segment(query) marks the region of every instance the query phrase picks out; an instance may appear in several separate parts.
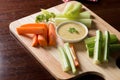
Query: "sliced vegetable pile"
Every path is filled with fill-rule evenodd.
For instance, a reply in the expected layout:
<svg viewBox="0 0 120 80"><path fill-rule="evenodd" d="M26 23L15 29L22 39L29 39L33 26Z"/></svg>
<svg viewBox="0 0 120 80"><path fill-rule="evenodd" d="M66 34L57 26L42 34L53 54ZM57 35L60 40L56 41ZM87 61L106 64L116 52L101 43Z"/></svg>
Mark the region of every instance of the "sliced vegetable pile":
<svg viewBox="0 0 120 80"><path fill-rule="evenodd" d="M38 46L39 45L43 47L50 46L56 46L56 35L55 28L53 24L54 23L45 24L47 23L40 22L42 23L37 23L25 24L21 26L16 29L19 35L30 34L34 34L32 44L32 46Z"/></svg>
<svg viewBox="0 0 120 80"><path fill-rule="evenodd" d="M76 4L68 2L65 8L62 13L58 14L57 15L56 13L55 22L57 25L61 23L62 22L71 20L80 22L84 24L89 28L91 27L92 19L90 19L90 13L87 11L83 11L82 8L82 4L80 3L76 3Z"/></svg>
<svg viewBox="0 0 120 80"><path fill-rule="evenodd" d="M82 8L82 4L80 3L75 3L68 2L66 6L63 11L59 14L56 14L52 12L48 12L47 10L42 9L40 15L36 16L36 23L26 24L25 24L21 26L16 29L18 34L21 35L28 34L32 34L34 35L33 38L31 45L34 47L40 45L41 47L52 46L56 46L56 35L55 28L52 22L48 23L50 21L55 22L56 26L57 25L65 21L69 21L71 20L80 22L84 24L89 28L91 28L92 19L90 17L90 13L87 11L83 11ZM117 35L111 34L110 35L109 31L105 31L104 34L99 30L96 31L96 36L94 37L89 38L85 39L85 42L87 50L88 55L93 58L94 62L94 63L98 64L104 62L108 62L109 60L109 55L110 51L115 51L119 49L120 49L120 44L118 44L118 40L116 36ZM75 52L73 45L72 45L68 43L64 43L64 46L59 46L58 48L60 56L61 66L62 64L63 71L68 72L72 72L74 75L77 71L77 67L79 67L80 66L79 61ZM68 31L71 33L78 33L78 31L74 28L70 28Z"/></svg>
<svg viewBox="0 0 120 80"><path fill-rule="evenodd" d="M90 19L90 13L87 11L83 11L82 8L82 4L80 3L76 3L76 4L69 2L68 2L65 8L62 13L58 14L56 14L52 12L48 12L48 11L43 9L41 10L41 14L36 17L36 21L37 23L40 22L46 22L50 21L55 22L56 26L57 25L65 21L70 21L71 20L80 22L84 24L89 28L91 28L92 19Z"/></svg>
<svg viewBox="0 0 120 80"><path fill-rule="evenodd" d="M63 70L63 71L68 72L72 70L73 75L74 74L78 71L77 70L76 68L79 66L79 62L76 54L74 49L73 45L68 44L70 43L65 43L63 47L59 46L58 51L59 49L60 54L59 52L62 66Z"/></svg>
<svg viewBox="0 0 120 80"><path fill-rule="evenodd" d="M96 31L96 36L95 37L87 38L85 41L88 55L90 56L88 57L93 57L94 63L98 64L104 62L108 62L109 58L109 54L111 51L115 51L119 49L120 49L120 44L118 44L118 40L116 36L117 35L111 34L110 35L109 31L105 31L104 34L99 30Z"/></svg>

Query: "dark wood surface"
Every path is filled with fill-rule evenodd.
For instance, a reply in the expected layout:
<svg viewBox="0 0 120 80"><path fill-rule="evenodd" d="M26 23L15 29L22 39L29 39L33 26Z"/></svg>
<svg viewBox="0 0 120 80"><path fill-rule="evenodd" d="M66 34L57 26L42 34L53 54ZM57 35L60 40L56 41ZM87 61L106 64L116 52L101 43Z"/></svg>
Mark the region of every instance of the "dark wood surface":
<svg viewBox="0 0 120 80"><path fill-rule="evenodd" d="M42 8L46 9L53 6L63 3L62 0L0 0L0 80L55 80L43 67L43 66L38 63L37 60L35 60L33 56L29 55L29 52L28 52L12 37L9 32L9 23L15 20L40 11L40 8ZM95 4L91 4L83 3L85 5L94 12L110 24L118 30L120 31L120 0L101 0L100 3Z"/></svg>

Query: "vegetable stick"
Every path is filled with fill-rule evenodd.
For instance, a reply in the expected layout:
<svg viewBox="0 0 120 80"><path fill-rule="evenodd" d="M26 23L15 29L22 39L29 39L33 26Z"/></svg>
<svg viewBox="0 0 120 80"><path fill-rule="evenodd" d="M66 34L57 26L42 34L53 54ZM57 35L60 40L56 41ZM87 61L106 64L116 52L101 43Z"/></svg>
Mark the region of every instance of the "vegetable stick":
<svg viewBox="0 0 120 80"><path fill-rule="evenodd" d="M38 45L38 35L36 34L34 34L32 42L32 46L35 47Z"/></svg>
<svg viewBox="0 0 120 80"><path fill-rule="evenodd" d="M45 38L46 37L41 36L43 35L38 35L38 42L40 46L45 47L47 46L47 42Z"/></svg>
<svg viewBox="0 0 120 80"><path fill-rule="evenodd" d="M79 13L79 19L90 19L90 13L88 11L84 11L84 12Z"/></svg>
<svg viewBox="0 0 120 80"><path fill-rule="evenodd" d="M74 62L75 66L78 67L79 66L79 62L75 51L74 48L74 47L71 43L70 45L70 49Z"/></svg>
<svg viewBox="0 0 120 80"><path fill-rule="evenodd" d="M92 26L91 27L92 21L92 19L78 19L77 21L82 23L86 25L88 27L86 28L91 28Z"/></svg>
<svg viewBox="0 0 120 80"><path fill-rule="evenodd" d="M94 58L93 56L94 60L94 63L98 64L102 62L103 58L102 60L103 57L102 52L102 45L103 41L102 36L102 32L99 30L97 30L96 33L96 38L94 50Z"/></svg>
<svg viewBox="0 0 120 80"><path fill-rule="evenodd" d="M42 21L41 23L30 23L30 24L24 24L24 25L22 25L19 28L17 28L17 32L18 32L18 34L27 34L27 33L30 33L30 34L42 34L42 32L47 40L47 32L48 32L48 27L47 27L47 24L43 23ZM40 29L40 28L43 28L44 30L37 30L37 31L35 29L38 29L38 28ZM31 30L32 29L32 30ZM44 33L43 32L44 32Z"/></svg>
<svg viewBox="0 0 120 80"><path fill-rule="evenodd" d="M109 47L110 39L110 35L109 31L105 31L105 35L104 46L104 58L103 58L105 62L108 62L109 56Z"/></svg>
<svg viewBox="0 0 120 80"><path fill-rule="evenodd" d="M70 71L71 68L70 65L68 58L63 48L64 47L60 47L59 45L58 49L60 53L59 54L62 67L63 71L68 72L66 71Z"/></svg>
<svg viewBox="0 0 120 80"><path fill-rule="evenodd" d="M56 34L54 25L51 23L49 23L48 26L48 31L49 43L48 42L49 46L55 46L56 44Z"/></svg>
<svg viewBox="0 0 120 80"><path fill-rule="evenodd" d="M43 27L47 28L47 27L46 23L41 22L39 23L31 23L22 25L19 27Z"/></svg>
<svg viewBox="0 0 120 80"><path fill-rule="evenodd" d="M70 11L73 7L73 3L70 3L66 4L66 5L62 13L63 14L65 14Z"/></svg>
<svg viewBox="0 0 120 80"><path fill-rule="evenodd" d="M41 27L21 27L17 28L18 35L19 33L20 35L23 34L43 34L45 30L45 28Z"/></svg>
<svg viewBox="0 0 120 80"><path fill-rule="evenodd" d="M68 57L68 61L69 60L72 71L72 72L74 75L77 71L72 57L69 46L69 43L65 43L64 45L64 49Z"/></svg>

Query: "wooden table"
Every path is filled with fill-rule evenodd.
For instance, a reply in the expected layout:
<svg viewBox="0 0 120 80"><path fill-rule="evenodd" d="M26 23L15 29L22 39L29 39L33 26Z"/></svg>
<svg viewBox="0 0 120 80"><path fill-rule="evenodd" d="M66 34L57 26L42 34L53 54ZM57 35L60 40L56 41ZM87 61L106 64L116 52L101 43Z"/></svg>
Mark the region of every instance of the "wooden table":
<svg viewBox="0 0 120 80"><path fill-rule="evenodd" d="M0 80L55 80L38 62L34 59L35 58L28 53L30 52L28 52L10 35L9 30L9 23L15 20L40 11L40 8L42 8L46 9L62 3L62 0L0 0ZM102 18L118 30L120 31L119 25L120 27L120 17L119 19L120 11L120 0L101 0L100 3L94 4L92 4L82 3L86 6Z"/></svg>

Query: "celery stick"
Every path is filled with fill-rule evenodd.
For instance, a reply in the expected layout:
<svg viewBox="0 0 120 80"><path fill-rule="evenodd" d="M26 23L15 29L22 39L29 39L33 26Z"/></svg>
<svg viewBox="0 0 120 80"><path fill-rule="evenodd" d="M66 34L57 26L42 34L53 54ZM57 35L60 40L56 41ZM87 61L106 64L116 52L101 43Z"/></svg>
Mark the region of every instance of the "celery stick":
<svg viewBox="0 0 120 80"><path fill-rule="evenodd" d="M68 59L70 63L73 74L77 73L75 72L77 71L75 66L74 63L70 50L70 48L69 43L65 43L64 46L65 51L68 57Z"/></svg>
<svg viewBox="0 0 120 80"><path fill-rule="evenodd" d="M56 18L67 18L65 15L60 13L61 14L55 14L56 16Z"/></svg>
<svg viewBox="0 0 120 80"><path fill-rule="evenodd" d="M61 62L63 70L64 72L65 70L65 72L70 70L70 66L67 55L66 54L64 51L65 50L61 47L58 47L58 49L60 52L60 58L62 62Z"/></svg>
<svg viewBox="0 0 120 80"><path fill-rule="evenodd" d="M96 38L94 50L94 63L98 64L102 62L102 51L101 53L102 49L102 32L99 30L97 30L96 33Z"/></svg>
<svg viewBox="0 0 120 80"><path fill-rule="evenodd" d="M89 28L91 28L92 20L93 19L79 19L76 21L83 23L84 24Z"/></svg>
<svg viewBox="0 0 120 80"><path fill-rule="evenodd" d="M68 12L73 8L74 4L69 2L68 2L65 7L62 13L62 14L66 14Z"/></svg>
<svg viewBox="0 0 120 80"><path fill-rule="evenodd" d="M63 22L65 21L69 21L69 19L67 18L55 18L54 21L56 25L58 25Z"/></svg>
<svg viewBox="0 0 120 80"><path fill-rule="evenodd" d="M104 59L102 59L106 62L108 62L109 54L109 45L110 39L110 35L108 31L105 31L105 35L104 44Z"/></svg>
<svg viewBox="0 0 120 80"><path fill-rule="evenodd" d="M71 17L78 17L80 12L81 12L82 6L82 4L81 3L77 3L72 6L74 8L72 8L66 13L65 14L66 16Z"/></svg>
<svg viewBox="0 0 120 80"><path fill-rule="evenodd" d="M87 11L83 11L85 12L81 12L79 15L79 19L90 19L90 13Z"/></svg>

